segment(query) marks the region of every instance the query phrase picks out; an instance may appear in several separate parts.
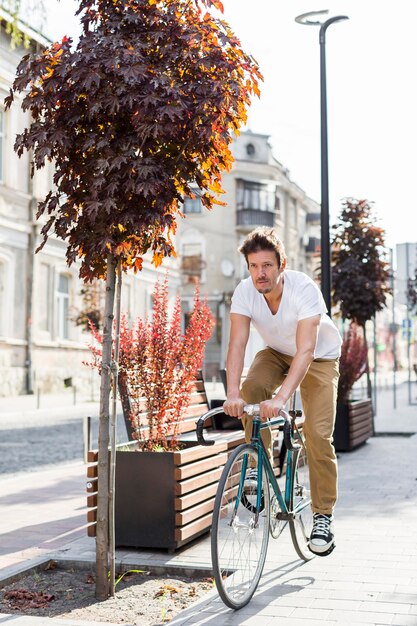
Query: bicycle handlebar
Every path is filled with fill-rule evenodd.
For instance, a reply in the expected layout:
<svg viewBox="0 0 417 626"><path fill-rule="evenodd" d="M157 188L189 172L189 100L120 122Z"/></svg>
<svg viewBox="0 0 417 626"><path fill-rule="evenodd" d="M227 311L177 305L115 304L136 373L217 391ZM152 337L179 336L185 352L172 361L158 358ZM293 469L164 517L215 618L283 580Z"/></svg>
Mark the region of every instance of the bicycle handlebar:
<svg viewBox="0 0 417 626"><path fill-rule="evenodd" d="M301 447L294 442L291 435L291 419L288 413L283 408L280 412L281 416L266 421L261 424L261 428L278 424L283 426L284 442L288 450L293 451ZM218 414L223 413L223 407L217 407L217 408L210 410L199 418L196 423L196 433L198 442L202 445L208 446L216 444L214 440L205 440L203 432L205 421ZM244 405L244 412L251 416L255 416L259 418L259 404Z"/></svg>
<svg viewBox="0 0 417 626"><path fill-rule="evenodd" d="M196 423L196 432L198 443L202 445L208 446L216 444L214 440L208 440L204 439L203 432L204 426L204 422L215 415L223 412L223 406L211 410L206 413L199 418Z"/></svg>

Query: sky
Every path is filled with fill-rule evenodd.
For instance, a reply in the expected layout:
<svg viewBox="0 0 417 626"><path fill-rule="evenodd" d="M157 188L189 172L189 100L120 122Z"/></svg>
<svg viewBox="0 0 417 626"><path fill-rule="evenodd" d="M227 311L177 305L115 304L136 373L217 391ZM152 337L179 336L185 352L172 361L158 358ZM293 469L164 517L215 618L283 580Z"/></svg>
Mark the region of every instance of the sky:
<svg viewBox="0 0 417 626"><path fill-rule="evenodd" d="M336 222L344 197L365 198L374 203L374 212L377 223L386 230L386 242L389 247L405 241L417 242L417 215L414 182L416 178L417 116L417 86L416 79L417 39L414 32L417 19L417 2L413 0L330 0L323 2L304 0L223 0L225 10L224 17L241 41L244 49L255 57L264 76L260 99L255 99L249 113L248 127L253 131L270 135L274 155L290 172L290 177L311 197L320 203L320 86L319 27L296 24L294 17L309 11L329 9L328 17L346 14L350 19L332 25L327 29L326 46L330 210L331 222ZM73 16L78 4L73 0L48 0L48 19L45 30L53 40L79 33L79 19Z"/></svg>

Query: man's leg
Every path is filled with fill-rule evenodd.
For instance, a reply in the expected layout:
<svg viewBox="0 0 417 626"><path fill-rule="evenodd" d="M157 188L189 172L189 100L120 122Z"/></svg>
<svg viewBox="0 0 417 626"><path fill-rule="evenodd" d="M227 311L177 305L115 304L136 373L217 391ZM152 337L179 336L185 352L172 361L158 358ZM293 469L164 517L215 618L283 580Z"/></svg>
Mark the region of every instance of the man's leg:
<svg viewBox="0 0 417 626"><path fill-rule="evenodd" d="M332 514L337 498L337 460L332 441L335 420L337 396L338 368L338 360L313 361L300 387L305 419L304 428L307 444L312 496L312 507L314 512L328 514Z"/></svg>
<svg viewBox="0 0 417 626"><path fill-rule="evenodd" d="M241 388L241 393L242 397L247 404L257 404L265 400L271 399L276 389L282 384L285 373L288 369L288 364L279 353L270 348L267 348L257 353L244 381ZM272 462L272 442L271 431L268 427L261 430L262 440ZM244 426L246 442L250 442L252 433L252 425L253 419L249 416L245 415L241 418Z"/></svg>
<svg viewBox="0 0 417 626"><path fill-rule="evenodd" d="M312 509L314 514L314 526L310 546L317 553L327 553L328 548L334 547L334 539L331 527L332 515L337 499L337 460L332 441L335 420L337 396L337 387L339 372L339 360L313 361L300 387L305 417L304 430L307 444L312 503Z"/></svg>

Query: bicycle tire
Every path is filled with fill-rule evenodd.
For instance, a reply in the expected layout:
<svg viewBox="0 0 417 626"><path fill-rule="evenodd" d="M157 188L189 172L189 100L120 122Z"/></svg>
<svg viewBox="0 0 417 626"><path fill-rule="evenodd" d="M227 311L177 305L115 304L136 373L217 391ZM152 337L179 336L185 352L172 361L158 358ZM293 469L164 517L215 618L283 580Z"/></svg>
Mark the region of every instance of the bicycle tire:
<svg viewBox="0 0 417 626"><path fill-rule="evenodd" d="M307 561L311 560L315 555L309 550L309 540L312 529L313 521L313 515L311 507L311 495L310 484L307 449L304 437L300 431L296 430L294 434L294 441L302 445L298 451L293 452L292 461L293 484L292 489L290 507L292 511L296 511L298 506L304 507L296 513L294 519L290 521L290 531L294 547L298 555L302 560Z"/></svg>
<svg viewBox="0 0 417 626"><path fill-rule="evenodd" d="M234 450L225 466L220 479L214 506L211 542L213 571L218 592L223 601L230 609L240 609L248 603L255 592L264 567L269 539L270 511L270 501L269 484L264 466L262 472L262 488L261 507L257 518L256 507L257 487L241 483L243 480L242 473L246 467L259 468L258 453L255 447L249 444L242 444Z"/></svg>

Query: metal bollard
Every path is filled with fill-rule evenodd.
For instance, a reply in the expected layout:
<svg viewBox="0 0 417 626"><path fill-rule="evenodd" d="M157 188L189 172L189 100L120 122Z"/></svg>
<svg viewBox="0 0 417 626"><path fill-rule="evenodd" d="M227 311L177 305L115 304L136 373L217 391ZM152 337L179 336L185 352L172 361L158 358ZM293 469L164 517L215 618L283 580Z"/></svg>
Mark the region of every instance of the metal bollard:
<svg viewBox="0 0 417 626"><path fill-rule="evenodd" d="M91 443L91 416L87 416L83 418L83 436L84 458L84 463L88 464L88 453L90 449Z"/></svg>

